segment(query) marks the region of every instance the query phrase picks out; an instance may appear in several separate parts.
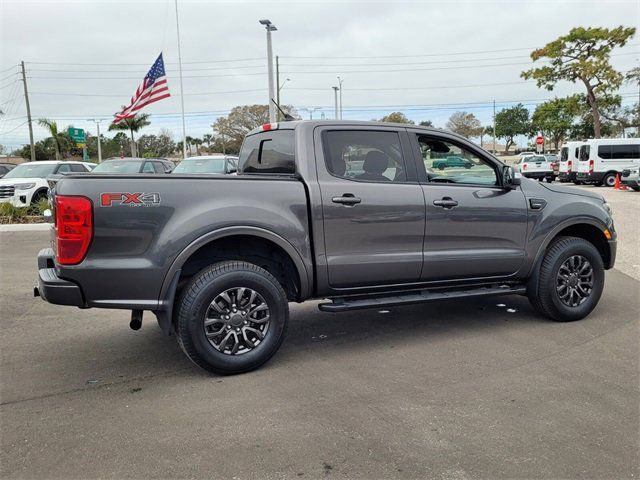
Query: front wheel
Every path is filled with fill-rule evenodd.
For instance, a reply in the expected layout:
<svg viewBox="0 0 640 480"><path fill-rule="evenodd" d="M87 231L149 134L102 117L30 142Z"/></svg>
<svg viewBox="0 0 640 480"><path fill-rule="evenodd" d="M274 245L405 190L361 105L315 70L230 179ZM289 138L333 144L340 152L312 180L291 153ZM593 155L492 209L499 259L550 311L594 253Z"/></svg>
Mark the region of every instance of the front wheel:
<svg viewBox="0 0 640 480"><path fill-rule="evenodd" d="M595 308L601 296L604 286L604 266L600 254L593 244L581 238L573 237L561 237L553 242L545 253L537 280L537 294L529 293L529 300L537 311L555 321L572 321L584 318Z"/></svg>
<svg viewBox="0 0 640 480"><path fill-rule="evenodd" d="M548 176L545 180L548 182L546 183L551 183L553 182L553 178L549 177Z"/></svg>
<svg viewBox="0 0 640 480"><path fill-rule="evenodd" d="M254 264L238 261L229 261L216 264L195 275L183 292L179 301L177 332L178 341L185 354L197 365L211 372L222 374L235 374L249 371L259 367L273 356L282 343L287 326L289 313L287 297L282 287L270 273Z"/></svg>

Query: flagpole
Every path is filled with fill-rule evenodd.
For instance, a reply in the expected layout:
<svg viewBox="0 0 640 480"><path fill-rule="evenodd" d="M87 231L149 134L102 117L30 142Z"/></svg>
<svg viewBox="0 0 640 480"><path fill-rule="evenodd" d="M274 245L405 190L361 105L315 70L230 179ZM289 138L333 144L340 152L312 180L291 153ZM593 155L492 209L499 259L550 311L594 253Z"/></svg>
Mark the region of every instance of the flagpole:
<svg viewBox="0 0 640 480"><path fill-rule="evenodd" d="M181 105L182 123L182 132L183 154L183 159L187 159L186 133L185 120L184 102L183 81L182 68L181 57L180 36L178 14L178 0L175 0L176 23L177 35L178 57L179 62L180 90Z"/></svg>

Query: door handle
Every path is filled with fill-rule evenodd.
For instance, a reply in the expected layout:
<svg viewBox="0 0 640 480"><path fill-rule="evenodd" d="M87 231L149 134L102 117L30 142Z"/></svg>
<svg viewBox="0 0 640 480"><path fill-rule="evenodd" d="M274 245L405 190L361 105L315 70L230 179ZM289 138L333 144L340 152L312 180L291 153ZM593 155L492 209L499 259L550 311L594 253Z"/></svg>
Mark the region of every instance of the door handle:
<svg viewBox="0 0 640 480"><path fill-rule="evenodd" d="M341 196L337 196L332 198L332 202L348 206L353 206L357 204L361 203L361 199L357 197L350 193L346 193Z"/></svg>
<svg viewBox="0 0 640 480"><path fill-rule="evenodd" d="M440 200L435 200L433 201L433 205L442 207L446 209L449 209L458 206L458 202L454 200L450 197L444 197Z"/></svg>

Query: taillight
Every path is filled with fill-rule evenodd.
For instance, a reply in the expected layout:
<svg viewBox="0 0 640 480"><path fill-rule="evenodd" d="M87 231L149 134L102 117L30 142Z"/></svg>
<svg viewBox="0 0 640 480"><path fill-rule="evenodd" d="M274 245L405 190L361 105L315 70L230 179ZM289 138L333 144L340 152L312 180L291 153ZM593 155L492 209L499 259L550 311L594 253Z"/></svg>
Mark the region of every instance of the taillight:
<svg viewBox="0 0 640 480"><path fill-rule="evenodd" d="M80 196L70 196L56 195L55 200L56 211L55 220L57 263L65 265L72 265L80 263L84 258L92 239L93 233L92 202L88 198Z"/></svg>
<svg viewBox="0 0 640 480"><path fill-rule="evenodd" d="M522 166L522 170L526 170L527 168L527 164L523 164Z"/></svg>
<svg viewBox="0 0 640 480"><path fill-rule="evenodd" d="M589 173L593 173L594 169L594 161L595 160L591 159L589 161Z"/></svg>
<svg viewBox="0 0 640 480"><path fill-rule="evenodd" d="M570 173L572 169L572 162L570 159L567 163L567 171Z"/></svg>

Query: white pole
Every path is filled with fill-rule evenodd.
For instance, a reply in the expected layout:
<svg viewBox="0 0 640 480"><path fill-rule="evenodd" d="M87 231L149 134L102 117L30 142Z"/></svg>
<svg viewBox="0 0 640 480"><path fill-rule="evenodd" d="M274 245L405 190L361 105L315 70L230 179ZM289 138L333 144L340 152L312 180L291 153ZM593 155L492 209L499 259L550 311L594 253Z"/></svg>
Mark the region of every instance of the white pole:
<svg viewBox="0 0 640 480"><path fill-rule="evenodd" d="M175 0L176 23L177 35L178 56L179 64L180 88L181 107L182 121L182 132L183 154L183 159L187 159L186 133L185 118L184 103L183 80L181 57L180 36L179 26L178 7L178 0Z"/></svg>
<svg viewBox="0 0 640 480"><path fill-rule="evenodd" d="M339 119L338 100L338 89L340 89L336 86L335 86L333 87L332 87L334 91L334 105L335 115L335 119Z"/></svg>
<svg viewBox="0 0 640 480"><path fill-rule="evenodd" d="M276 109L274 104L272 100L275 97L274 92L273 63L273 59L271 35L272 28L276 29L270 24L266 25L267 35L267 44L268 66L268 77L269 99L268 106L269 104L269 119L270 123L276 122Z"/></svg>
<svg viewBox="0 0 640 480"><path fill-rule="evenodd" d="M98 163L102 162L101 144L100 133L100 125L101 119L93 119L92 121L96 123L97 129L97 138L98 158Z"/></svg>
<svg viewBox="0 0 640 480"><path fill-rule="evenodd" d="M342 89L342 83L343 83L342 79L338 76L337 78L339 83L339 119L343 119L343 108Z"/></svg>

